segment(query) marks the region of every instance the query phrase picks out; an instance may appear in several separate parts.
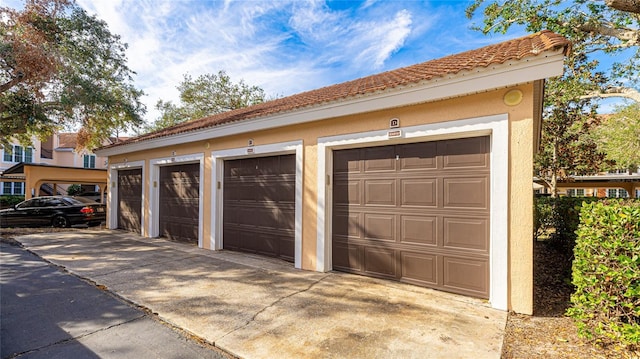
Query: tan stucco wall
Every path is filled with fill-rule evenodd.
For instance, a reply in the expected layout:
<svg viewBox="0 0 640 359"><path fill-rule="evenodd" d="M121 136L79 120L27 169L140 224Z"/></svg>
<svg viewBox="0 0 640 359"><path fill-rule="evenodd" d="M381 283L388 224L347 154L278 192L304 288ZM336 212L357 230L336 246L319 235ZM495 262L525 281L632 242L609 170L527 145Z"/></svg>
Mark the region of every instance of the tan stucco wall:
<svg viewBox="0 0 640 359"><path fill-rule="evenodd" d="M302 247L302 269L316 270L317 212L318 185L317 180L317 139L321 137L388 129L390 118L399 118L403 127L472 118L497 114L508 114L510 127L509 188L503 189L510 194L509 209L509 261L510 309L523 313L532 314L532 199L533 109L533 84L517 86L524 93L523 102L515 106L506 106L503 101L503 96L510 89L505 89L453 99L338 118L220 138L109 157L110 164L138 161L145 161L145 200L144 207L148 214L151 183L149 177L151 170L149 160L159 158L199 153L204 155L205 168L203 198L204 214L203 233L205 249L209 247L208 239L211 233L211 151L245 147L250 137L258 145L303 140L303 160ZM144 226L148 227L150 217L146 216Z"/></svg>

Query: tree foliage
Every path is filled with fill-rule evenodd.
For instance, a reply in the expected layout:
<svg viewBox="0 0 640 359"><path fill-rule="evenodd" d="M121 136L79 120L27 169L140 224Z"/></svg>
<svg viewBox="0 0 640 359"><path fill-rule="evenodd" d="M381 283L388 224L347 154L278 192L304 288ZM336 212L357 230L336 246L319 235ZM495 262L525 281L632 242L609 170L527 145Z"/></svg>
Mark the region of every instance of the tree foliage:
<svg viewBox="0 0 640 359"><path fill-rule="evenodd" d="M630 170L637 169L640 164L640 103L633 103L626 106L620 107L616 113L605 118L602 125L597 127L594 132L594 138L598 145L606 154L606 158L615 163L616 167Z"/></svg>
<svg viewBox="0 0 640 359"><path fill-rule="evenodd" d="M640 72L640 6L637 0L609 0L605 2L586 0L563 1L559 0L524 0L494 1L477 0L466 10L468 18L472 18L477 11L482 7L483 25L473 27L485 34L494 33L505 33L513 26L521 26L531 33L547 29L562 35L572 41L573 48L567 59L567 67L577 69L583 72L595 72L598 64L590 55L597 53L606 54L614 61L602 71L603 81L583 84L583 96L604 97L625 97L640 102L640 94L637 89Z"/></svg>
<svg viewBox="0 0 640 359"><path fill-rule="evenodd" d="M232 110L245 107L264 102L266 98L264 90L257 86L250 86L242 81L234 83L225 71L219 71L218 74L203 74L194 79L191 75L185 74L182 81L177 87L180 93L181 104L177 105L169 101L158 100L156 108L160 113L160 118L147 128L149 132L172 126L182 122L197 119Z"/></svg>
<svg viewBox="0 0 640 359"><path fill-rule="evenodd" d="M5 145L12 136L27 144L33 136L44 138L59 130L79 130L79 146L91 148L98 146L116 129L134 128L142 124L142 119L145 109L140 99L143 93L132 86L133 72L127 67L125 54L126 44L122 43L119 36L111 34L106 23L88 14L71 0L27 0L24 9L18 10L6 7L0 7L0 137Z"/></svg>
<svg viewBox="0 0 640 359"><path fill-rule="evenodd" d="M586 174L598 172L605 163L605 155L599 149L590 132L599 124L599 118L596 114L599 99L609 97L621 97L640 102L640 94L637 88L640 75L640 9L636 0L609 0L602 2L583 0L564 1L558 0L524 0L494 1L476 0L467 10L467 15L470 19L478 12L482 12L482 25L474 28L484 33L505 33L513 27L523 28L530 32L548 29L566 37L572 42L572 51L566 56L564 76L546 81L542 134L542 148L536 159L536 171L551 187L554 197L557 192L556 181L572 174ZM609 64L600 63L594 54L602 55L613 61Z"/></svg>

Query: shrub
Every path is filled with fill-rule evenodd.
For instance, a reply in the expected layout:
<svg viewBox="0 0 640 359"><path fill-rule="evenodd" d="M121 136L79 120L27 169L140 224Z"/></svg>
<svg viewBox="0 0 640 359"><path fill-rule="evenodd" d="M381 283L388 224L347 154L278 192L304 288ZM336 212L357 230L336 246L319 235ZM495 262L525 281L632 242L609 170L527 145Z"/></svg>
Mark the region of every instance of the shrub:
<svg viewBox="0 0 640 359"><path fill-rule="evenodd" d="M580 223L577 233L572 272L573 283L577 289L571 297L572 306L567 312L576 322L580 336L605 345L616 343L633 348L640 344L640 201L631 201L608 200L604 202L587 203L583 205L580 214Z"/></svg>
<svg viewBox="0 0 640 359"><path fill-rule="evenodd" d="M1 195L0 198L0 209L4 209L12 207L12 206L21 202L25 200L25 196L21 195Z"/></svg>
<svg viewBox="0 0 640 359"><path fill-rule="evenodd" d="M71 184L67 189L67 194L71 196L73 196L80 195L82 191L82 187L80 185L76 184Z"/></svg>
<svg viewBox="0 0 640 359"><path fill-rule="evenodd" d="M556 198L546 197L539 197L535 199L534 220L534 238L538 239L542 237L547 237L552 245L566 254L567 259L572 257L576 236L575 231L578 229L580 209L584 203L607 200L605 198L589 197L560 197Z"/></svg>

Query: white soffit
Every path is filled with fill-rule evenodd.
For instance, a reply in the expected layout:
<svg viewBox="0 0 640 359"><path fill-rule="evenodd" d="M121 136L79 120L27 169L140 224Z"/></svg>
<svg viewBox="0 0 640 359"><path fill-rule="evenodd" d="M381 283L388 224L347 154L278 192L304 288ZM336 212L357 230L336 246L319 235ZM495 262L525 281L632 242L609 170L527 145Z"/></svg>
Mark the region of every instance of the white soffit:
<svg viewBox="0 0 640 359"><path fill-rule="evenodd" d="M97 156L109 156L216 138L320 120L411 105L484 92L562 75L564 59L563 48L540 55L527 57L522 59L461 72L402 87L392 88L379 92L318 105L260 118L255 118L147 140L95 151Z"/></svg>

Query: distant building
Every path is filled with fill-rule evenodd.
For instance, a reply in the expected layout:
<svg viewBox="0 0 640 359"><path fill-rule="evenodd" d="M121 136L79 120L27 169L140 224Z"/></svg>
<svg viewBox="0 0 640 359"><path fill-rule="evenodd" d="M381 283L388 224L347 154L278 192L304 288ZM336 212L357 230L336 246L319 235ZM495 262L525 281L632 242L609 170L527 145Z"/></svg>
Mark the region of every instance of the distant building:
<svg viewBox="0 0 640 359"><path fill-rule="evenodd" d="M20 163L31 164L42 164L54 166L103 169L107 169L107 158L97 156L90 151L77 149L77 133L60 133L52 135L47 141L41 141L34 137L31 146L25 147L16 141L12 142L12 151L0 149L0 176L6 170ZM11 181L11 175L3 176L0 185L0 195L14 194L19 195L25 195L25 182L16 176L15 181ZM49 185L43 185L39 190L39 195L53 195L53 187ZM66 193L67 185L56 186L56 193ZM96 191L95 185L87 185L82 187L84 191ZM112 144L122 139L111 138L103 144Z"/></svg>

